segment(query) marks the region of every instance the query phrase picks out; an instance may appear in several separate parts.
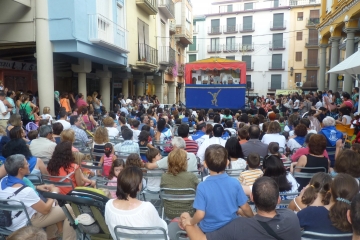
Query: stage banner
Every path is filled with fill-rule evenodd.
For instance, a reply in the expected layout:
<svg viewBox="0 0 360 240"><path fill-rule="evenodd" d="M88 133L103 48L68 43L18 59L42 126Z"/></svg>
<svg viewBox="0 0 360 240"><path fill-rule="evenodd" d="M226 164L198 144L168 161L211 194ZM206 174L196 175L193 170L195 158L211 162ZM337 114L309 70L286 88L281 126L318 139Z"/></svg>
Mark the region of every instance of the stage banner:
<svg viewBox="0 0 360 240"><path fill-rule="evenodd" d="M208 108L217 109L223 109L227 108L232 109L240 109L244 108L245 104L245 98L246 84L214 85L199 85L187 84L185 92L186 92L186 108L195 108L199 109L203 108L210 109Z"/></svg>

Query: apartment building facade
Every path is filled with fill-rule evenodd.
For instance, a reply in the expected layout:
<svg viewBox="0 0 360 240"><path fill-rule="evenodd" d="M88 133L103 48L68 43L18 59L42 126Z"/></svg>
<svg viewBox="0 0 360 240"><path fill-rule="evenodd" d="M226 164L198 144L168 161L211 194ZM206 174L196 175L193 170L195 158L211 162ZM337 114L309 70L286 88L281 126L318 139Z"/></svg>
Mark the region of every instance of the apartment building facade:
<svg viewBox="0 0 360 240"><path fill-rule="evenodd" d="M341 75L335 74L326 74L327 70L332 68L344 59L350 56L358 50L360 38L359 39L360 27L360 11L360 2L356 0L344 0L340 1L334 0L321 0L321 6L320 23L316 26L319 32L320 50L320 58L319 79L318 84L319 90L330 89L333 91L345 91L351 93L353 87L359 85L350 74Z"/></svg>
<svg viewBox="0 0 360 240"><path fill-rule="evenodd" d="M288 89L288 74L289 68L288 64L289 48L289 29L290 13L288 1L277 0L275 1L256 1L250 2L228 1L214 1L210 10L205 16L205 21L201 18L195 16L193 45L190 45L187 51L189 62L211 57L218 57L244 61L247 63L246 80L249 92L261 95L274 94L277 89ZM205 54L201 49L206 47Z"/></svg>

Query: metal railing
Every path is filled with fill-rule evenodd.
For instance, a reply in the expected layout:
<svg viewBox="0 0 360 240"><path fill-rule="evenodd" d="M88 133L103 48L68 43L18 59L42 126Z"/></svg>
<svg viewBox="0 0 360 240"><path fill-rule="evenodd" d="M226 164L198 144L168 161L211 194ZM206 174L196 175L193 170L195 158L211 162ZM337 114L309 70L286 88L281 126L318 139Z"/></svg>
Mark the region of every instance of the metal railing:
<svg viewBox="0 0 360 240"><path fill-rule="evenodd" d="M208 34L221 34L221 28L222 27L218 26L215 27L212 26L208 28Z"/></svg>
<svg viewBox="0 0 360 240"><path fill-rule="evenodd" d="M290 0L289 5L292 6L297 6L308 5L317 4L321 4L321 0Z"/></svg>
<svg viewBox="0 0 360 240"><path fill-rule="evenodd" d="M89 42L100 44L110 48L115 48L120 49L121 52L128 52L127 39L127 30L118 25L100 14L89 14Z"/></svg>
<svg viewBox="0 0 360 240"><path fill-rule="evenodd" d="M239 51L243 52L250 51L254 51L254 43L250 44L240 44L239 47Z"/></svg>
<svg viewBox="0 0 360 240"><path fill-rule="evenodd" d="M220 45L208 45L208 47L207 52L210 53L217 53L221 52L221 48Z"/></svg>
<svg viewBox="0 0 360 240"><path fill-rule="evenodd" d="M304 59L304 66L307 67L319 67L320 61L320 60L316 58L314 59Z"/></svg>
<svg viewBox="0 0 360 240"><path fill-rule="evenodd" d="M159 9L163 8L164 7L167 9L171 16L175 17L175 9L174 2L171 0L159 0L159 6L158 4Z"/></svg>
<svg viewBox="0 0 360 240"><path fill-rule="evenodd" d="M284 70L285 68L285 61L283 61L279 63L277 62L269 62L269 70Z"/></svg>
<svg viewBox="0 0 360 240"><path fill-rule="evenodd" d="M283 89L284 87L284 82L277 83L273 82L268 82L268 89L270 90Z"/></svg>
<svg viewBox="0 0 360 240"><path fill-rule="evenodd" d="M158 11L158 7L157 0L136 0L136 4L139 4L148 14L153 15L151 14L156 14Z"/></svg>
<svg viewBox="0 0 360 240"><path fill-rule="evenodd" d="M224 44L223 47L223 52L237 52L238 50L238 44L234 43L232 44Z"/></svg>
<svg viewBox="0 0 360 240"><path fill-rule="evenodd" d="M286 28L286 20L281 21L283 22L276 22L276 23L272 21L270 21L270 30L285 30Z"/></svg>
<svg viewBox="0 0 360 240"><path fill-rule="evenodd" d="M306 26L315 26L320 23L320 19L318 18L307 18L306 21Z"/></svg>
<svg viewBox="0 0 360 240"><path fill-rule="evenodd" d="M246 32L251 32L255 31L255 23L251 23L253 24L240 24L240 31L241 33Z"/></svg>
<svg viewBox="0 0 360 240"><path fill-rule="evenodd" d="M139 43L138 46L138 61L146 62L152 64L157 65L158 63L158 50L148 45L143 43Z"/></svg>
<svg viewBox="0 0 360 240"><path fill-rule="evenodd" d="M270 41L269 44L269 49L272 50L284 50L286 47L286 41L278 41L274 42Z"/></svg>
<svg viewBox="0 0 360 240"><path fill-rule="evenodd" d="M246 70L248 71L252 71L254 68L254 62L250 62L249 65L247 61L246 64Z"/></svg>
<svg viewBox="0 0 360 240"><path fill-rule="evenodd" d="M318 39L316 38L313 38L309 39L305 39L306 46L316 46L316 48L319 44Z"/></svg>
<svg viewBox="0 0 360 240"><path fill-rule="evenodd" d="M176 54L174 49L173 49L169 46L162 46L161 48L160 46L159 57L159 63L163 62L168 63L170 64L168 65L175 65L176 63L176 58L175 60Z"/></svg>
<svg viewBox="0 0 360 240"><path fill-rule="evenodd" d="M226 25L224 26L223 27L223 33L236 33L238 32L238 28L237 25Z"/></svg>

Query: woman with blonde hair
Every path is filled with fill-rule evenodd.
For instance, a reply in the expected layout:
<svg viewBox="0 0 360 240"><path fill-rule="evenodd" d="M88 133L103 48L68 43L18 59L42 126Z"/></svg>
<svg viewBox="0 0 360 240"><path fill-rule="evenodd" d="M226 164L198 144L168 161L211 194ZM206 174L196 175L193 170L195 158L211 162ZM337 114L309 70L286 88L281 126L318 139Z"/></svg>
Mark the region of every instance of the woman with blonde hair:
<svg viewBox="0 0 360 240"><path fill-rule="evenodd" d="M100 105L100 100L96 97L98 97L98 93L96 92L95 91L92 95L92 102L94 109L95 113L100 114L101 112L100 107L101 103Z"/></svg>
<svg viewBox="0 0 360 240"><path fill-rule="evenodd" d="M66 129L68 130L63 130L60 135L60 138L61 142L67 141L71 142L72 145L75 141L75 134L74 130L70 129ZM77 152L80 151L76 148L72 146L72 150L73 152Z"/></svg>
<svg viewBox="0 0 360 240"><path fill-rule="evenodd" d="M109 138L108 131L105 127L98 127L95 132L94 134L93 143L93 151L94 153L98 153L100 156L98 157L96 157L96 161L100 161L101 156L105 153L104 152L104 147L106 143L110 142Z"/></svg>
<svg viewBox="0 0 360 240"><path fill-rule="evenodd" d="M103 123L108 132L109 137L117 137L119 135L119 131L116 127L115 122L114 124L114 119L110 117L105 117L107 118L103 119Z"/></svg>
<svg viewBox="0 0 360 240"><path fill-rule="evenodd" d="M94 111L93 103L93 99L92 96L87 96L86 101L87 102L89 107L89 111Z"/></svg>

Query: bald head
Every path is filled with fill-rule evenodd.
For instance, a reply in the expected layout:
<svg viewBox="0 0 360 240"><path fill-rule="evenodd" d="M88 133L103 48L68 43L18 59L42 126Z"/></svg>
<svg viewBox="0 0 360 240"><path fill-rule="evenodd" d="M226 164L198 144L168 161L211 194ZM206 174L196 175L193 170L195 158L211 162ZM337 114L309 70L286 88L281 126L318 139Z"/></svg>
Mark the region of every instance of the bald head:
<svg viewBox="0 0 360 240"><path fill-rule="evenodd" d="M260 130L259 126L255 125L251 125L248 130L250 139L259 139L260 134Z"/></svg>

